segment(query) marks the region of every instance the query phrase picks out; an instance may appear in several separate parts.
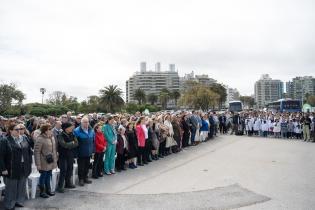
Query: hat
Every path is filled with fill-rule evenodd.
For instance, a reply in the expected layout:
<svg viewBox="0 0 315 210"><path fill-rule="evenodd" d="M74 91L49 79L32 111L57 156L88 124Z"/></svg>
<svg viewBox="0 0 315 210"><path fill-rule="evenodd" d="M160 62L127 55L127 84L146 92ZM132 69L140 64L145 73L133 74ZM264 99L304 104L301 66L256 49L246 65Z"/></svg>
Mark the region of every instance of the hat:
<svg viewBox="0 0 315 210"><path fill-rule="evenodd" d="M64 122L66 123L63 123L61 127L62 127L62 131L63 129L64 131L68 128L72 126L73 126L73 124L68 122Z"/></svg>

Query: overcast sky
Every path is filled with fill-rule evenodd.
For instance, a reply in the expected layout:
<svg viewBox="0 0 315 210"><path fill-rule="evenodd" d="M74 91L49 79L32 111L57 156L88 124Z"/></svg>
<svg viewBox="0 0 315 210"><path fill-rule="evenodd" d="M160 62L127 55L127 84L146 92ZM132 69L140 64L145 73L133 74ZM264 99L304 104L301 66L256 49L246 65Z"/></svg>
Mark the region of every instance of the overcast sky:
<svg viewBox="0 0 315 210"><path fill-rule="evenodd" d="M272 78L286 81L295 76L315 75L315 0L263 0L259 1L251 0L193 0L189 1L181 0L114 0L110 1L54 0L47 1L41 0L18 1L14 0L0 0L0 82L15 82L21 90L27 94L26 102L41 101L40 87L45 87L49 93L55 90L61 90L82 100L88 96L98 94L99 89L110 84L116 84L125 91L125 82L134 72L139 70L139 63L145 60L150 69L154 69L154 64L158 61L162 63L162 69L167 69L169 63L175 63L180 75L193 71L197 74L207 74L218 81L238 89L242 95L249 95L254 93L254 82L264 73L269 73Z"/></svg>

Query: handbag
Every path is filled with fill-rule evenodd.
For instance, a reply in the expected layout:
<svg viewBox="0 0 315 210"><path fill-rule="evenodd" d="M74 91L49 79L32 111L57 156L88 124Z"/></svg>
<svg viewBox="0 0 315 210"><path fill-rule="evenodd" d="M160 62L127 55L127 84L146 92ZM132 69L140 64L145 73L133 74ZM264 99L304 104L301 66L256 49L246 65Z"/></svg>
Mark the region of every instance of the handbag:
<svg viewBox="0 0 315 210"><path fill-rule="evenodd" d="M174 146L178 145L177 144L177 143L174 139L173 137L169 136L166 138L166 146L164 147L168 148Z"/></svg>
<svg viewBox="0 0 315 210"><path fill-rule="evenodd" d="M45 156L46 162L49 164L53 163L54 161L53 155L51 154L49 154Z"/></svg>
<svg viewBox="0 0 315 210"><path fill-rule="evenodd" d="M53 143L51 139L52 147L52 153L47 155L45 155L45 159L48 164L50 164L54 162L53 151Z"/></svg>

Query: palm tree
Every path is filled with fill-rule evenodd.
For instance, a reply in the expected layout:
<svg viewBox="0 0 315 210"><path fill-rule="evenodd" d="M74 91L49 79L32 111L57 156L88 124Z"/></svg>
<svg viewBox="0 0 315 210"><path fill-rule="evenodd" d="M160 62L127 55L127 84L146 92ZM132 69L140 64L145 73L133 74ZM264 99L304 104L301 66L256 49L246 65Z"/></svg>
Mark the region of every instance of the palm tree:
<svg viewBox="0 0 315 210"><path fill-rule="evenodd" d="M148 100L151 104L152 105L153 105L157 102L158 98L158 96L156 94L152 93L150 93L147 98L148 98Z"/></svg>
<svg viewBox="0 0 315 210"><path fill-rule="evenodd" d="M175 105L177 108L177 102L181 95L179 91L180 90L173 90L172 94L171 92L171 96L175 101Z"/></svg>
<svg viewBox="0 0 315 210"><path fill-rule="evenodd" d="M100 90L100 100L105 106L108 112L113 113L120 110L123 105L124 105L124 101L121 96L122 94L122 90L115 85L110 85Z"/></svg>
<svg viewBox="0 0 315 210"><path fill-rule="evenodd" d="M167 88L163 88L160 93L159 97L160 101L161 104L163 109L166 109L167 107L168 100L170 99L170 92Z"/></svg>
<svg viewBox="0 0 315 210"><path fill-rule="evenodd" d="M138 102L139 105L145 102L146 98L146 94L145 94L144 90L143 90L140 88L139 88L135 90L134 97Z"/></svg>

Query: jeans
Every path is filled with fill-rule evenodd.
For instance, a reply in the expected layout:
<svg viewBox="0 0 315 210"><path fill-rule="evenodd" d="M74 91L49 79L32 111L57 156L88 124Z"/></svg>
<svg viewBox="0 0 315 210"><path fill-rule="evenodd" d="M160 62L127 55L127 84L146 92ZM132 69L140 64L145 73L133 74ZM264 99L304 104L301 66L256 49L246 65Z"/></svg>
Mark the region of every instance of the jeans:
<svg viewBox="0 0 315 210"><path fill-rule="evenodd" d="M39 171L40 175L39 182L39 186L44 187L42 188L46 187L46 189L50 189L51 187L50 188L50 183L52 175L52 170L46 171L41 171L43 170Z"/></svg>
<svg viewBox="0 0 315 210"><path fill-rule="evenodd" d="M192 145L195 141L196 132L196 128L194 127L192 127L191 130L191 143Z"/></svg>
<svg viewBox="0 0 315 210"><path fill-rule="evenodd" d="M109 172L114 170L115 166L115 161L116 145L114 144L110 144L110 142L107 146L105 156L105 172L109 173Z"/></svg>

